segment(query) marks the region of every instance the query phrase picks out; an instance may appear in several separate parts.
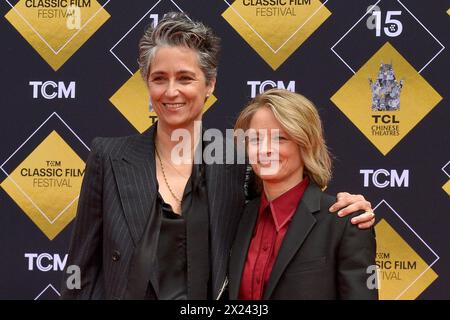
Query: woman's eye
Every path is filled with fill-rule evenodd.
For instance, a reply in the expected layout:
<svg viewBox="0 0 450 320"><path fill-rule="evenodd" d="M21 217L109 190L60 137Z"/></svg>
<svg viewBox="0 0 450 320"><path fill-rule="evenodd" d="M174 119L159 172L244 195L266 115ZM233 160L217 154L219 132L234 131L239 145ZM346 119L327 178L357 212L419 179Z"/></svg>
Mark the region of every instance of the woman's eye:
<svg viewBox="0 0 450 320"><path fill-rule="evenodd" d="M194 79L192 77L186 76L182 76L181 78L180 76L180 81L184 83L193 81Z"/></svg>
<svg viewBox="0 0 450 320"><path fill-rule="evenodd" d="M157 77L152 78L151 81L152 82L161 82L165 80L164 77L157 76Z"/></svg>

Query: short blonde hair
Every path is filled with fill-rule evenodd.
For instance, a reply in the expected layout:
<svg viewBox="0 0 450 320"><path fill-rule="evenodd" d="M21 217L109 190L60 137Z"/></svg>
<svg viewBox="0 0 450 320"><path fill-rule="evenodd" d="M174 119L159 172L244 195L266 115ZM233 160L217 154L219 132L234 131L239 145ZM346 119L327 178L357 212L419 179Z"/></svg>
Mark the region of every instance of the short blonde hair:
<svg viewBox="0 0 450 320"><path fill-rule="evenodd" d="M281 126L292 139L296 142L300 149L300 155L304 164L304 171L312 181L322 188L326 186L331 178L331 157L324 140L323 129L319 114L314 104L302 95L283 89L271 89L257 96L241 111L236 122L235 129L248 130L252 119L257 110L261 108L269 108L279 122Z"/></svg>

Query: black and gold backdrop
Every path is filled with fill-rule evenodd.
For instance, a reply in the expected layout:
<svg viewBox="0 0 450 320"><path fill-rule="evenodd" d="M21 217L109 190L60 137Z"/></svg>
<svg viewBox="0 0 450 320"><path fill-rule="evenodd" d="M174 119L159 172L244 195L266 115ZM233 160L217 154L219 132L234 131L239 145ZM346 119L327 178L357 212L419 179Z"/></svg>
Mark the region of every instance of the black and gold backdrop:
<svg viewBox="0 0 450 320"><path fill-rule="evenodd" d="M216 90L207 102L204 118L205 126L222 129L231 128L237 113L250 97L271 87L281 87L299 92L310 98L318 107L325 125L327 141L334 156L334 176L327 192L346 191L365 194L377 213L377 259L380 269L381 299L449 299L450 255L450 217L449 213L450 175L448 88L448 50L450 7L448 1L379 0L156 0L128 1L0 0L1 67L0 230L0 299L55 299L59 296L61 274L66 262L68 243L76 210L78 195L91 140L96 136L115 136L135 134L148 128L156 118L148 109L148 96L137 67L137 43L146 25L157 22L166 11L183 11L213 27L224 41Z"/></svg>

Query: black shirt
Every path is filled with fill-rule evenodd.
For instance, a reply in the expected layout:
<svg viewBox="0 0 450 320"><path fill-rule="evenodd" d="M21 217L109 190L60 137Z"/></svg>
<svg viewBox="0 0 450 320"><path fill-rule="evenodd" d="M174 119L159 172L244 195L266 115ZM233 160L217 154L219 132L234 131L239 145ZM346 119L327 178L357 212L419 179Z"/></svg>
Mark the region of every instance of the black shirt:
<svg viewBox="0 0 450 320"><path fill-rule="evenodd" d="M161 206L162 210L162 218L157 255L159 263L159 299L164 300L183 300L187 299L187 279L186 240L186 222L184 216L174 213L170 205L163 202ZM157 199L162 201L162 199Z"/></svg>
<svg viewBox="0 0 450 320"><path fill-rule="evenodd" d="M193 184L199 182L203 188L205 184L204 177L198 173L202 170L202 165L194 165L192 173L185 187L182 199L181 210L181 215L174 213L172 207L166 203L159 193L157 197L158 205L160 209L161 219L161 226L159 234L157 254L158 264L158 272L159 288L158 299L163 300L184 300L188 299L188 259L188 242L195 242L190 245L201 251L205 243L198 243L189 236L188 227L190 222L191 228L194 221L200 213L201 209L197 200L200 200L203 204L208 199L195 199L195 191L199 188ZM208 221L204 221L201 226L195 222L196 228L208 228ZM191 267L194 267L193 262L191 257Z"/></svg>

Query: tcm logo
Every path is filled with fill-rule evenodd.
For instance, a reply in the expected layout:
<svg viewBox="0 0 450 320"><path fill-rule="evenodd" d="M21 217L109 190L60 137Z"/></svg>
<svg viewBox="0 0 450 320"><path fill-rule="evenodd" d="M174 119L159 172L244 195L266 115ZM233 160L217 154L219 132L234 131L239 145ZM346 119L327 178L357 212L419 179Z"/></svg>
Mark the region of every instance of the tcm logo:
<svg viewBox="0 0 450 320"><path fill-rule="evenodd" d="M279 81L266 80L264 81L247 81L247 86L248 84L251 88L251 98L253 98L258 94L265 92L265 91L273 88L284 89L294 92L295 92L295 81L290 81L286 85L283 81L279 80Z"/></svg>
<svg viewBox="0 0 450 320"><path fill-rule="evenodd" d="M51 81L30 81L29 84L33 89L33 98L36 99L42 97L46 99L56 99L54 98L63 99L61 98L70 99L68 98L74 99L76 95L76 82L74 81L69 82L67 85L62 81L57 82Z"/></svg>
<svg viewBox="0 0 450 320"><path fill-rule="evenodd" d="M409 170L407 169L403 170L400 175L397 170L391 170L389 171L385 169L371 170L373 169L361 169L359 174L363 174L364 180L364 187L369 187L371 181L374 186L378 188L393 187L409 187Z"/></svg>
<svg viewBox="0 0 450 320"><path fill-rule="evenodd" d="M32 271L36 269L40 271L46 272L51 271L63 271L65 267L67 260L68 254L64 254L63 258L58 254L40 253L42 254L32 253L25 253L24 256L28 261L28 271Z"/></svg>

